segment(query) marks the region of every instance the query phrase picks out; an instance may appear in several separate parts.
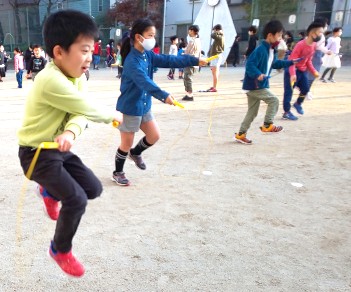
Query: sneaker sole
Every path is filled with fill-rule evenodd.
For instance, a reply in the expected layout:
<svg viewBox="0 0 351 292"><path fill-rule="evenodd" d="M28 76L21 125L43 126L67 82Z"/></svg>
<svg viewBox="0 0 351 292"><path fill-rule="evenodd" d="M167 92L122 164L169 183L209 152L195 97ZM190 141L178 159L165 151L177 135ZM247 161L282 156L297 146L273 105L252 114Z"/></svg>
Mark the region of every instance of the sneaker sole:
<svg viewBox="0 0 351 292"><path fill-rule="evenodd" d="M298 120L298 118L296 119L295 120L284 117L282 117L283 120L296 121Z"/></svg>
<svg viewBox="0 0 351 292"><path fill-rule="evenodd" d="M113 178L110 179L117 184L117 185L126 187L129 186L130 186L130 182L127 184L123 184L119 183Z"/></svg>
<svg viewBox="0 0 351 292"><path fill-rule="evenodd" d="M146 167L144 168L139 167L132 157L131 157L129 152L128 157L129 159L134 162L135 166L139 169L142 170L146 170Z"/></svg>
<svg viewBox="0 0 351 292"><path fill-rule="evenodd" d="M260 126L261 133L266 134L276 134L284 131L284 127L282 130L275 132L265 132L261 130L262 126L261 128Z"/></svg>
<svg viewBox="0 0 351 292"><path fill-rule="evenodd" d="M50 259L51 261L55 263L56 267L58 267L61 272L63 272L63 274L67 277L72 279L83 278L85 274L85 273L81 276L74 276L68 273L67 273L62 269L51 255L50 252L50 246L49 249L47 251L47 255Z"/></svg>
<svg viewBox="0 0 351 292"><path fill-rule="evenodd" d="M236 142L241 144L248 145L252 145L253 143L252 142L250 143L245 142L239 139L234 138Z"/></svg>

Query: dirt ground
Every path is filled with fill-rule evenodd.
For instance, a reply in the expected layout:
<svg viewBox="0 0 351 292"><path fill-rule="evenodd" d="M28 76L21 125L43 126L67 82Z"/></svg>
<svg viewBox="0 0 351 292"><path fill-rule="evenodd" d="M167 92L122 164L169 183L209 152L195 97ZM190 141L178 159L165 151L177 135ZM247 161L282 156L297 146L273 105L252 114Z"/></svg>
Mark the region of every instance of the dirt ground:
<svg viewBox="0 0 351 292"><path fill-rule="evenodd" d="M13 71L9 73L0 86L1 155L0 230L0 291L280 291L351 291L351 208L350 199L351 141L350 126L351 120L350 67L343 67L336 72L336 84L316 82L313 88L314 100L304 102L305 115L297 121L281 120L281 106L275 123L284 126L284 133L265 135L259 131L266 107L264 103L248 134L255 144L248 146L236 143L233 138L246 112L246 97L240 89L244 68L222 68L218 93L196 93L194 102L186 102L186 110L165 105L155 100L153 110L162 132L161 140L143 154L148 169L143 172L127 161L124 169L132 185L126 188L116 186L110 179L114 166L114 156L120 140L118 131L109 125L92 123L76 143L73 149L98 176L104 185L104 191L101 197L89 203L74 240L74 252L86 267L86 275L80 279L68 278L46 254L56 225L44 215L41 202L34 193L35 183L27 182L21 171L17 155L16 130L20 124L26 94L33 83L27 79L22 90L17 88ZM90 92L105 105L113 108L119 93L119 81L114 70L103 69L91 72ZM184 89L181 80L170 81L166 79L167 69L160 69L155 78L157 83L180 99ZM196 91L211 87L210 68L203 68L194 80ZM282 100L282 74L271 78L271 89ZM137 141L143 136L139 132Z"/></svg>

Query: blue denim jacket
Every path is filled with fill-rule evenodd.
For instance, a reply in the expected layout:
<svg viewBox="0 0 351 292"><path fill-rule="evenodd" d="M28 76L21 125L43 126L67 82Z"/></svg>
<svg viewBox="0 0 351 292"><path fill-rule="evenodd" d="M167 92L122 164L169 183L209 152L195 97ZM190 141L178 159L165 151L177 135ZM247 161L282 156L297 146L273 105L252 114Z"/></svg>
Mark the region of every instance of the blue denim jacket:
<svg viewBox="0 0 351 292"><path fill-rule="evenodd" d="M263 41L250 55L247 61L246 66L245 75L243 83L243 90L256 90L265 88L269 88L269 80L270 79L266 78L261 81L257 79L261 74L266 74L268 65L269 51L271 46L267 41ZM279 69L288 67L294 64L289 60L278 60L275 52L273 62L269 70L269 76L272 69Z"/></svg>
<svg viewBox="0 0 351 292"><path fill-rule="evenodd" d="M141 116L150 111L152 103L151 98L153 96L163 102L164 102L169 95L169 93L159 88L157 84L153 80L153 67L168 68L180 68L198 65L199 59L189 55L175 56L170 55L156 54L151 51L146 51L142 53L132 47L124 62L120 88L121 94L118 99L116 109L125 114L135 116Z"/></svg>

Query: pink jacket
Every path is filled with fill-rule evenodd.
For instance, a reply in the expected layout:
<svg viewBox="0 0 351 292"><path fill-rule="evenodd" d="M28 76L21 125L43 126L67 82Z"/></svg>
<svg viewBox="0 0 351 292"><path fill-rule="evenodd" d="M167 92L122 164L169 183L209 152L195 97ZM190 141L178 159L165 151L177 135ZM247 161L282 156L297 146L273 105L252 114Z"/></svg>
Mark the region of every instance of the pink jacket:
<svg viewBox="0 0 351 292"><path fill-rule="evenodd" d="M16 54L14 57L14 67L16 72L20 70L23 70L24 68L24 61L23 61L24 59L22 55L20 54Z"/></svg>

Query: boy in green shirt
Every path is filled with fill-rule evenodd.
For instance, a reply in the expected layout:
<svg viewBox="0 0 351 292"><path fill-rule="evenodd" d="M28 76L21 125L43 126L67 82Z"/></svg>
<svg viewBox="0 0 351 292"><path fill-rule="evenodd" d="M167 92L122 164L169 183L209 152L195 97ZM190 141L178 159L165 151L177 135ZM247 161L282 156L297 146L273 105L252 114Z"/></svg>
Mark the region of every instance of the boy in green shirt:
<svg viewBox="0 0 351 292"><path fill-rule="evenodd" d="M48 54L53 60L37 75L32 88L27 97L22 125L18 132L19 146L19 157L24 173L26 173L33 158L36 148L44 141L50 142L54 141L58 143L58 149L45 150L41 152L30 179L36 181L40 186L46 210L51 219L57 220L55 233L49 249L49 253L63 271L72 276L79 277L83 275L85 271L83 266L72 253L72 241L86 207L88 199L94 199L102 193L102 187L101 183L91 170L84 165L78 156L69 151L74 141L86 127L88 120L107 123L115 121L122 122L122 115L118 112L110 112L99 108L86 94L84 86L86 82L84 73L90 66L94 44L94 38L98 38L98 30L93 20L89 16L75 10L63 10L49 16L44 26L43 32L45 45ZM62 204L59 211L59 200Z"/></svg>

